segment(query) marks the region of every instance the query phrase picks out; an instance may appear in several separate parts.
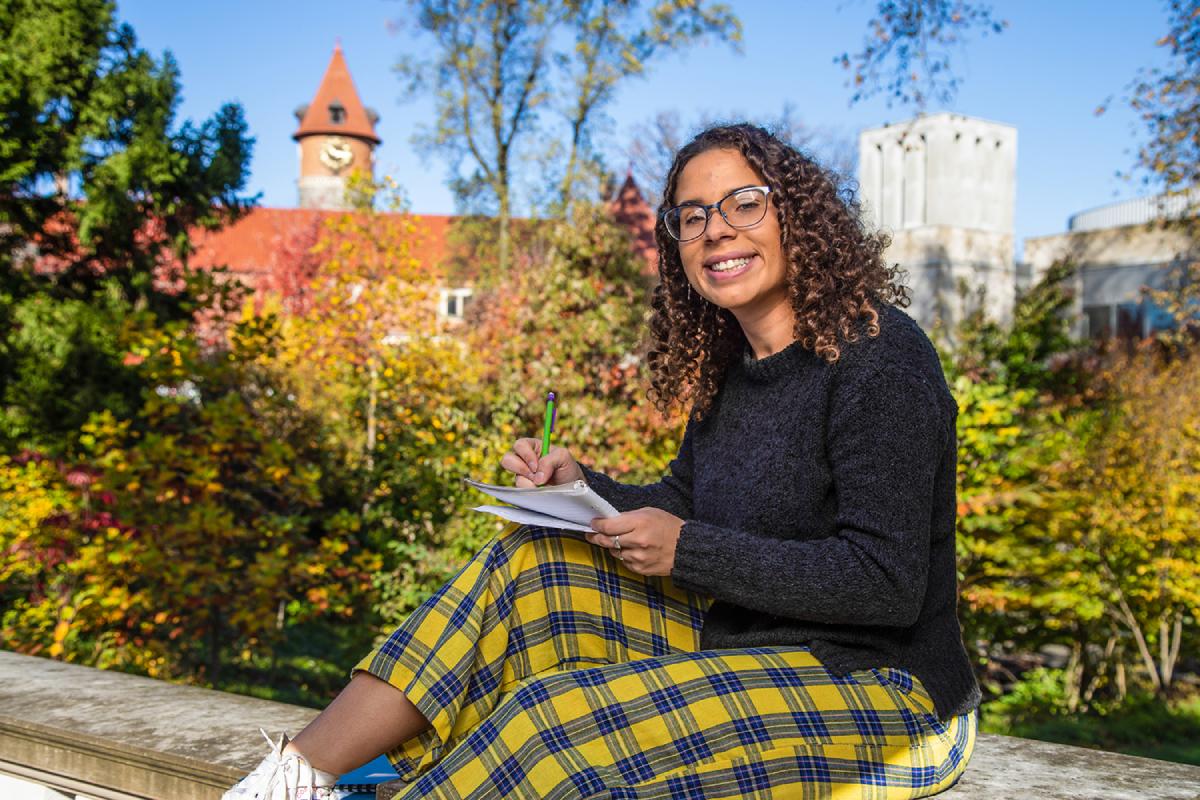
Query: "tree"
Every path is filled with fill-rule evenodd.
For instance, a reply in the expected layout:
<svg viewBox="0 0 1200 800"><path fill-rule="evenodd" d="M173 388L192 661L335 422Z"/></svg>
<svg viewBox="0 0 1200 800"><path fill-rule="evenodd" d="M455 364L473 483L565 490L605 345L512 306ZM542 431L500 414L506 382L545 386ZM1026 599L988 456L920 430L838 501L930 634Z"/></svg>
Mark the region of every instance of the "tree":
<svg viewBox="0 0 1200 800"><path fill-rule="evenodd" d="M283 337L275 363L291 376L299 406L323 421L321 439L326 448L343 456L337 467L345 494L338 500L352 517L368 547L382 556L378 582L385 614L411 610L422 591L435 589L437 577L444 578L441 527L453 511L457 494L446 490L461 478L463 441L474 420L462 399L462 386L472 384L473 364L461 342L448 334L436 311L444 277L437 268L417 258L423 234L416 219L406 212L398 187L387 178L379 184L357 184L351 188L364 200L359 209L327 217L310 250L290 253L297 276L312 270L303 302L283 318Z"/></svg>
<svg viewBox="0 0 1200 800"><path fill-rule="evenodd" d="M1061 615L1050 614L1045 605L1072 607L1081 595L1060 593L1055 576L1036 573L1046 548L1033 519L1058 506L1059 499L1045 489L1045 476L1068 440L1059 408L1059 397L1075 387L1078 373L1070 357L1077 345L1068 335L1069 321L1063 313L1072 301L1066 286L1072 268L1062 263L1050 269L1040 282L1017 299L1010 323L997 323L978 310L961 321L953 337L957 347L941 355L958 407L958 563L966 640L986 647L1008 642L1033 648L1061 634Z"/></svg>
<svg viewBox="0 0 1200 800"><path fill-rule="evenodd" d="M677 111L660 111L651 119L635 126L625 151L633 174L648 202L655 206L661 199L658 194L676 154L690 134ZM850 179L853 175L857 158L854 143L831 129L807 124L799 116L795 106L789 102L784 105L778 114L761 120L760 124L787 143L811 155L823 166L831 170L842 179ZM721 115L705 110L692 128L697 131L719 123L746 117L739 111L723 111Z"/></svg>
<svg viewBox="0 0 1200 800"><path fill-rule="evenodd" d="M1200 543L1195 534L1200 517L1200 421L1195 398L1200 389L1200 362L1194 354L1164 354L1151 342L1129 356L1123 356L1096 377L1103 398L1088 430L1075 438L1086 446L1064 447L1064 457L1046 479L1049 490L1068 498L1068 512L1045 516L1043 526L1052 557L1061 562L1053 577L1063 590L1083 589L1110 627L1127 635L1154 691L1166 697L1172 686L1186 628L1194 626L1200 606Z"/></svg>
<svg viewBox="0 0 1200 800"><path fill-rule="evenodd" d="M1137 165L1148 184L1155 184L1169 193L1181 193L1200 187L1200 3L1196 0L1172 0L1167 5L1169 30L1157 44L1170 49L1169 66L1142 72L1129 87L1129 104L1144 124L1147 138L1139 147ZM1193 199L1189 201L1194 211L1197 201Z"/></svg>
<svg viewBox="0 0 1200 800"><path fill-rule="evenodd" d="M974 309L961 322L955 334L956 348L946 355L952 363L947 364L948 370L970 378L1000 385L1010 390L1027 390L1061 396L1080 390L1085 380L1078 356L1083 345L1070 334L1073 294L1067 284L1077 268L1069 260L1054 263L1040 281L1021 295L1015 302L1011 321L1001 323L989 318L981 306Z"/></svg>
<svg viewBox="0 0 1200 800"><path fill-rule="evenodd" d="M119 360L131 318L141 314L138 325L185 318L214 297L213 283L186 270L192 228L219 226L251 202L241 195L251 148L240 106L228 103L204 124L175 126L180 74L169 53L157 60L138 47L132 28L116 23L112 0L62 0L48 5L27 0L0 0L0 194L0 438L51 447L101 406L129 415L139 405L137 376Z"/></svg>
<svg viewBox="0 0 1200 800"><path fill-rule="evenodd" d="M545 253L534 255L477 305L469 338L472 349L483 354L480 415L486 430L502 430L486 443L499 449L487 463L495 463L516 437L536 430L547 389L558 393L561 441L589 458L592 465L624 480L656 480L674 452L682 418L665 419L653 409L644 393L648 375L644 359L645 316L649 281L642 273L646 264L633 250L628 232L615 223L602 207L578 205L570 220L555 222Z"/></svg>
<svg viewBox="0 0 1200 800"><path fill-rule="evenodd" d="M644 74L649 63L663 51L681 49L710 37L736 42L740 40L740 23L724 4L705 6L699 3L660 2L650 10L648 26L639 16L639 3L634 0L573 0L568 5L568 32L576 42L573 58L558 56L569 78L572 91L567 95L572 102L562 109L570 130L567 160L558 192L562 218L566 218L577 196L584 165L591 164L595 174L599 165L599 153L595 150L592 135L604 107L612 103L617 85L629 78ZM584 197L596 198L595 190L585 193Z"/></svg>
<svg viewBox="0 0 1200 800"><path fill-rule="evenodd" d="M71 459L51 459L33 453L0 460L0 550L17 556L0 565L0 641L6 647L99 666L130 669L156 676L219 681L223 664L245 662L269 652L287 634L282 622L329 615L342 620L360 615L379 558L364 550L354 515L336 506L337 484L325 472L335 462L317 434L317 421L294 402L295 386L280 378L270 361L279 341L277 319L250 317L234 326L223 351L202 347L181 320L154 331L134 343L129 358L151 387L134 417L120 421L109 411L96 412L83 427Z"/></svg>
<svg viewBox="0 0 1200 800"><path fill-rule="evenodd" d="M988 4L958 0L879 0L876 15L868 22L868 33L861 51L853 55L845 52L833 60L851 73L847 83L853 90L851 105L885 91L889 107L894 102L922 109L931 102L948 103L957 91L958 79L951 68L951 51L962 43L963 37L977 29L983 35L1003 32L1008 22L995 19Z"/></svg>
<svg viewBox="0 0 1200 800"><path fill-rule="evenodd" d="M571 204L585 165L597 161L590 135L621 80L643 73L652 59L666 52L711 37L737 41L741 26L724 5L681 0L657 0L648 10L635 0L553 3L542 0L410 0L417 28L433 37L436 54L432 61L402 60L397 68L413 93L426 85L436 85L437 122L421 138L427 148L450 158L453 190L463 209L495 214L499 270L506 271L510 260L510 222L514 206L514 167L520 158L540 158L544 165L564 158L557 205L564 210ZM566 143L544 113L555 109L564 115L569 132Z"/></svg>
<svg viewBox="0 0 1200 800"><path fill-rule="evenodd" d="M115 279L130 299L146 301L155 312L176 306L181 301L153 280L169 256L186 261L189 230L194 226L217 227L245 207L248 199L241 196L251 146L240 106L227 103L214 117L198 126L188 123L174 130L180 74L169 52L159 62L138 47L132 28L115 22L111 0L72 0L47 7L29 0L3 0L0 72L0 112L6 123L0 139L0 259L7 288L52 286L60 295L86 297L106 276ZM13 270L23 262L21 248L34 243L45 276Z"/></svg>

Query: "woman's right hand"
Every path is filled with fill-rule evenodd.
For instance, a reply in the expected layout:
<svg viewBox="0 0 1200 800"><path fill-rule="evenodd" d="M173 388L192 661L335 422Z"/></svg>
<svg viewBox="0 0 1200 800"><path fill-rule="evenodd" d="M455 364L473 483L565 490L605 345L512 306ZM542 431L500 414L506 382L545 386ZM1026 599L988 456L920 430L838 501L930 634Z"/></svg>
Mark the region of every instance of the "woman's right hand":
<svg viewBox="0 0 1200 800"><path fill-rule="evenodd" d="M517 440L510 451L503 456L500 466L515 475L515 485L519 488L527 488L548 484L562 484L584 479L583 472L569 451L563 447L552 445L546 455L539 457L541 440L533 438L523 438Z"/></svg>

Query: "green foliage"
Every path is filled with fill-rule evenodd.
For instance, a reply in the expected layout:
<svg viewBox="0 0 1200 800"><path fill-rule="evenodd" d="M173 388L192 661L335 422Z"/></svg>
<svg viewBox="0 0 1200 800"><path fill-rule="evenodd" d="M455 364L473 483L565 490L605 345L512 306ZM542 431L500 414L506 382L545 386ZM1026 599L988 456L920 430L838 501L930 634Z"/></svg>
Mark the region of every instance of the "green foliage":
<svg viewBox="0 0 1200 800"><path fill-rule="evenodd" d="M25 549L33 555L19 591L5 598L4 646L103 666L126 668L153 675L218 679L223 657L244 661L282 639L281 618L308 619L323 615L345 619L358 615L378 559L368 554L343 519L323 510L323 454L316 449L312 422L288 398L289 390L262 367L277 342L272 320L250 320L233 328L227 349L207 353L177 325L145 337L131 353L151 390L132 419L122 420L100 411L83 427L78 455L88 466L60 467L61 479L43 464L6 465L5 506L22 509L23 526L6 526L0 547Z"/></svg>
<svg viewBox="0 0 1200 800"><path fill-rule="evenodd" d="M334 465L343 494L333 500L345 523L380 560L371 580L379 598L376 611L392 622L404 616L439 585L452 569L444 523L460 508L454 488L464 473L479 468L463 441L475 426L473 408L463 398L462 387L471 385L474 368L462 342L448 335L435 313L441 274L414 256L419 233L396 185L386 179L378 185L363 181L354 187L368 199L360 210L328 218L309 254L319 263L302 308L284 319L279 351L272 361L291 376L298 405L321 422L313 437L338 458Z"/></svg>
<svg viewBox="0 0 1200 800"><path fill-rule="evenodd" d="M959 375L952 387L960 411L957 421L959 449L958 476L959 533L957 542L965 637L970 643L1012 639L1020 629L1022 617L1028 623L1032 594L1040 588L1032 584L1025 569L1038 550L1036 535L1027 529L1031 513L1044 499L1039 484L1040 472L1053 453L1032 427L1037 422L1035 398L1028 389L1011 392L1001 384L977 382Z"/></svg>
<svg viewBox="0 0 1200 800"><path fill-rule="evenodd" d="M659 477L677 432L663 433L672 425L655 413L644 396L643 363L639 356L644 333L647 283L640 273L644 263L632 251L627 234L600 209L580 207L570 222L559 224L551 236L546 258L523 265L477 306L480 311L470 335L470 348L483 356L483 389L479 402L484 429L499 430L501 438L493 443L495 462L518 436L535 434L547 391L554 390L559 397L560 442L598 466L630 479Z"/></svg>
<svg viewBox="0 0 1200 800"><path fill-rule="evenodd" d="M547 391L555 391L560 401L555 441L567 447L581 460L618 478L634 482L657 480L678 448L682 419L663 420L645 398L645 366L640 357L648 285L640 271L644 264L632 250L627 232L612 222L603 209L580 206L569 221L554 224L544 248L534 252L492 290L475 301L465 340L479 359L476 382L461 397L477 418L463 449L464 466L471 465L474 477L495 482L509 480L498 464L517 438L538 435ZM478 502L478 496L458 488L452 499L461 512L448 522L447 533L458 557L478 547L503 527L493 518L465 510Z"/></svg>
<svg viewBox="0 0 1200 800"><path fill-rule="evenodd" d="M246 203L238 194L244 183L251 145L240 107L227 104L207 122L175 128L174 119L179 99L179 73L169 53L158 62L138 46L132 28L115 23L113 3L102 0L65 0L48 6L28 0L3 0L0 34L0 115L7 121L0 139L0 257L7 287L17 295L49 287L59 296L89 297L103 275L116 278L129 300L141 300L157 313L179 314L178 293L154 283L170 260L186 259L190 227L220 225ZM13 254L32 241L44 268L36 274L14 273Z"/></svg>
<svg viewBox="0 0 1200 800"><path fill-rule="evenodd" d="M1071 269L1057 264L1040 284L1019 300L1011 323L1002 326L975 316L955 335L960 349L943 356L959 407L959 563L967 638L993 650L1034 650L1047 643L1067 644L1073 654L1067 668L1066 703L1071 712L1126 695L1125 666L1139 667L1150 689L1166 694L1196 617L1199 591L1193 530L1199 509L1195 405L1197 366L1193 345L1173 340L1169 348L1150 343L1131 356L1088 357L1090 372L1082 370L1078 345L1067 335L1065 311L1070 299L1061 287Z"/></svg>
<svg viewBox="0 0 1200 800"><path fill-rule="evenodd" d="M1037 520L1045 513L1054 513L1058 498L1045 490L1045 475L1073 440L1055 393L1073 385L1077 374L1063 358L1074 346L1064 313L1071 300L1063 285L1071 269L1058 264L1017 302L1010 322L1003 325L977 313L966 318L955 333L956 350L943 353L943 363L958 405L958 550L964 626L968 642L1040 643L1046 633L1062 626L1053 615L1046 619L1047 607L1088 610L1086 599L1077 593L1055 594L1056 583L1045 584L1039 565L1047 552Z"/></svg>
<svg viewBox="0 0 1200 800"><path fill-rule="evenodd" d="M1006 733L1014 727L1053 716L1063 716L1069 714L1067 698L1067 676L1063 669L1036 668L1026 673L1004 696L984 705L981 713L986 727L995 732Z"/></svg>
<svg viewBox="0 0 1200 800"><path fill-rule="evenodd" d="M348 675L348 665L355 664L372 645L372 626L339 621L334 624L319 618L308 621L288 624L287 637L269 652L259 650L227 667L220 684L221 690L322 710L345 685Z"/></svg>
<svg viewBox="0 0 1200 800"><path fill-rule="evenodd" d="M1006 696L982 706L981 731L1200 765L1200 696L1168 702L1147 694L1137 694L1118 704L1099 705L1089 712L1074 714L1068 711L1069 677L1064 670L1037 669L1029 672Z"/></svg>
<svg viewBox="0 0 1200 800"><path fill-rule="evenodd" d="M1095 417L1077 416L1094 424L1092 437L1077 437L1085 446L1069 449L1047 478L1047 486L1064 499L1062 512L1044 517L1043 527L1067 568L1054 575L1057 585L1083 587L1101 607L1110 625L1132 639L1130 650L1136 653L1154 690L1165 694L1172 686L1186 627L1194 627L1200 605L1200 543L1194 535L1200 518L1200 422L1195 398L1200 391L1200 360L1195 353L1163 359L1151 350L1122 359L1097 376L1101 397Z"/></svg>
<svg viewBox="0 0 1200 800"><path fill-rule="evenodd" d="M90 300L58 299L41 292L22 297L9 308L13 327L4 344L10 359L4 370L7 379L0 390L0 442L36 444L51 450L70 439L95 409L108 409L121 418L128 418L139 405L142 383L137 372L122 362L127 351L123 339L145 323L147 315L133 313L115 286L105 285Z"/></svg>
<svg viewBox="0 0 1200 800"><path fill-rule="evenodd" d="M238 194L244 185L251 148L240 106L226 105L201 125L174 123L179 97L179 73L169 54L157 60L138 47L133 30L114 21L114 4L105 0L61 0L49 4L20 0L2 0L0 12L0 117L6 121L0 134L0 440L10 448L24 446L62 453L89 414L107 408L125 417L139 404L136 375L118 360L133 332L168 321L187 319L217 297L211 280L187 274L189 234L196 227L214 227L233 218L248 202Z"/></svg>
<svg viewBox="0 0 1200 800"><path fill-rule="evenodd" d="M985 380L1013 390L1025 390L1040 394L1046 392L1059 396L1080 390L1086 377L1071 357L1082 345L1070 335L1073 296L1067 285L1076 267L1068 262L1056 262L1038 283L1028 289L1015 303L1011 320L1004 325L988 317L981 308L976 309L962 322L955 335L957 343L945 366L956 375L964 375L976 381Z"/></svg>

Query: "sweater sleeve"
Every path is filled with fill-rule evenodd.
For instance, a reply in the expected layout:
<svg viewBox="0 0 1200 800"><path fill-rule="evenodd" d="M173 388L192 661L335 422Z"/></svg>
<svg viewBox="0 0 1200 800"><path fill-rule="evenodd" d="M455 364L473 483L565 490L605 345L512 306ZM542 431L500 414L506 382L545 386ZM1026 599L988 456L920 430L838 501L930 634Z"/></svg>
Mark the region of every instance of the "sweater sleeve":
<svg viewBox="0 0 1200 800"><path fill-rule="evenodd" d="M657 483L646 485L631 485L622 483L580 464L589 486L621 512L647 507L659 508L685 520L692 515L692 478L693 472L692 449L692 425L689 421L678 453L669 465L667 474Z"/></svg>
<svg viewBox="0 0 1200 800"><path fill-rule="evenodd" d="M693 521L686 521L678 541L672 579L677 585L753 610L811 622L906 627L914 623L922 606L927 581L935 474L951 440L948 411L922 376L890 365L848 385L833 388L825 443L837 502L836 533L820 539L778 539Z"/></svg>

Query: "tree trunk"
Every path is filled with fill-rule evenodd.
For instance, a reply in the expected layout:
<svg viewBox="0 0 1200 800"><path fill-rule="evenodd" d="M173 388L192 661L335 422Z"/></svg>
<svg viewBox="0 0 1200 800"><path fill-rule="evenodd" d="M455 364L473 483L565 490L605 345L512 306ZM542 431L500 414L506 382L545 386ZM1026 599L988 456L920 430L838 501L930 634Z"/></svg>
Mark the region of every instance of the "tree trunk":
<svg viewBox="0 0 1200 800"><path fill-rule="evenodd" d="M1089 706L1096 692L1100 687L1101 683L1108 671L1118 640L1119 634L1115 632L1108 638L1102 658L1089 682L1087 687L1082 696L1083 703Z"/></svg>
<svg viewBox="0 0 1200 800"><path fill-rule="evenodd" d="M1073 714L1078 708L1080 703L1083 674L1083 658L1084 644L1077 639L1072 644L1072 651L1066 669L1065 691L1068 711Z"/></svg>
<svg viewBox="0 0 1200 800"><path fill-rule="evenodd" d="M1121 614L1119 615L1132 633L1140 655L1149 674L1155 694L1161 694L1163 690L1162 683L1155 660L1149 648L1143 632L1138 624L1137 619L1119 589L1117 597Z"/></svg>
<svg viewBox="0 0 1200 800"><path fill-rule="evenodd" d="M1173 683L1174 667L1178 660L1182 630L1182 612L1176 611L1173 617L1173 623L1169 624L1168 619L1165 615L1160 622L1160 669L1164 692L1170 689Z"/></svg>
<svg viewBox="0 0 1200 800"><path fill-rule="evenodd" d="M499 195L498 234L498 261L499 275L503 276L508 274L510 254L510 201L507 190Z"/></svg>
<svg viewBox="0 0 1200 800"><path fill-rule="evenodd" d="M362 507L362 512L365 516L370 510L372 492L371 488L374 469L374 450L377 438L377 412L379 388L378 383L378 367L373 357L368 362L368 372L369 376L367 409L366 418L366 433L364 443L364 464L367 478Z"/></svg>
<svg viewBox="0 0 1200 800"><path fill-rule="evenodd" d="M578 162L578 154L582 123L577 120L573 122L573 130L570 151L565 172L559 189L560 215L563 220L569 219L572 200L573 187L575 182L575 173Z"/></svg>

